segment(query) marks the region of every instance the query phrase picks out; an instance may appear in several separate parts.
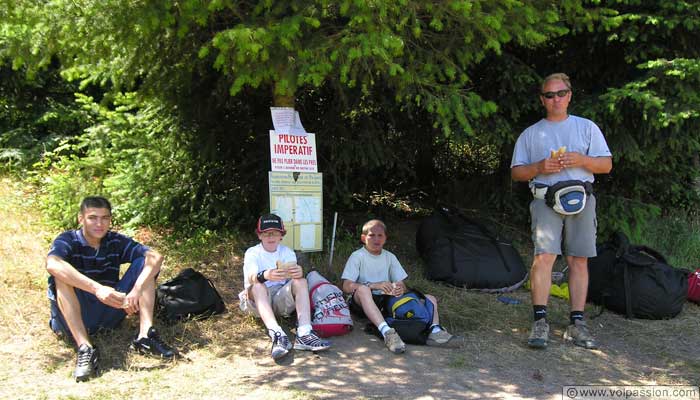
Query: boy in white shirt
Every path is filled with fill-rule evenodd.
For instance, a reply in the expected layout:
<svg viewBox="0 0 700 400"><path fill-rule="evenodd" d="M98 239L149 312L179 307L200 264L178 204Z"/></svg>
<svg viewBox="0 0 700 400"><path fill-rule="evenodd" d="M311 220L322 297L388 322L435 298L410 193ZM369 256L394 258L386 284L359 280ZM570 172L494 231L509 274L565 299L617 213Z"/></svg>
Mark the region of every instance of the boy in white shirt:
<svg viewBox="0 0 700 400"><path fill-rule="evenodd" d="M300 266L296 264L296 255L293 250L281 244L282 239L286 232L282 219L273 213L259 217L256 230L260 243L246 250L244 261L244 290L239 294L241 310L261 318L266 327L272 342L271 355L274 360L282 358L293 348L300 350L321 351L330 348L330 343L318 337L311 327L309 291L307 281ZM298 322L296 338L293 347L287 335L277 322L276 316L290 316L295 310Z"/></svg>
<svg viewBox="0 0 700 400"><path fill-rule="evenodd" d="M396 257L393 253L383 249L386 239L386 226L382 221L374 219L369 221L363 225L361 239L365 245L351 254L345 266L342 276L342 290L346 293L351 294L350 307L355 313L363 314L377 327L384 338L386 347L393 353L403 353L406 346L394 328L389 327L381 313L380 308L384 296L399 296L408 291L404 281L408 276ZM433 304L434 312L431 330L426 344L430 346L449 347L460 347L465 340L461 337L452 335L439 325L439 318L436 297L426 294L426 299Z"/></svg>

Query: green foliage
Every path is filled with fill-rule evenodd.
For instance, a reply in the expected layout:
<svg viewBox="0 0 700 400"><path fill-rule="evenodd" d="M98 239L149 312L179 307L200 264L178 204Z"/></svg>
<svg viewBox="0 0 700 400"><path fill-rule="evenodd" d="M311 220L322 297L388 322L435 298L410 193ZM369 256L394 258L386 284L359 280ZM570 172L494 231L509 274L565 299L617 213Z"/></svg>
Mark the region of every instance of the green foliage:
<svg viewBox="0 0 700 400"><path fill-rule="evenodd" d="M695 168L689 168L700 150L700 142L696 135L690 134L700 129L700 95L696 89L700 83L700 60L677 59L672 61L657 60L639 66L646 71L645 77L618 88L612 88L600 99L607 108L603 117L614 134L609 141L618 148L616 159L619 163L617 174L630 193L634 193L643 201L684 206L697 203L699 195L690 183L699 177L700 172Z"/></svg>
<svg viewBox="0 0 700 400"><path fill-rule="evenodd" d="M0 170L22 171L38 160L42 152L54 148L62 138L75 135L90 124L90 119L74 102L74 86L62 80L55 70L44 71L31 81L24 79L24 74L12 71L8 68L0 67Z"/></svg>
<svg viewBox="0 0 700 400"><path fill-rule="evenodd" d="M527 54L517 47L512 50L516 66L507 69L516 71L516 77L527 77L540 70L542 75L561 70L572 76L574 91L570 112L592 119L600 126L613 153L613 170L610 175L597 177L596 192L604 196L601 207L612 207L612 213L601 209L599 221L604 231L613 227L639 233L652 216L670 209L695 207L700 199L695 184L698 177L698 142L695 134L698 130L698 78L699 49L693 45L699 35L700 5L693 2L680 2L612 0L585 4L587 16L567 19L571 33L555 39ZM502 110L519 119L504 121L503 126L516 126L518 131L535 121L538 114L510 112L518 98L500 103ZM538 110L540 106L536 102L531 110ZM535 100L534 92L529 97Z"/></svg>
<svg viewBox="0 0 700 400"><path fill-rule="evenodd" d="M637 242L659 250L674 267L685 268L693 270L700 268L698 260L700 260L700 220L697 213L688 213L684 211L676 210L650 220L648 227L640 236Z"/></svg>
<svg viewBox="0 0 700 400"><path fill-rule="evenodd" d="M620 196L606 195L596 196L597 204L598 237L606 237L618 231L622 231L634 241L640 241L651 222L657 220L661 214L661 209L657 206L653 204L647 204Z"/></svg>
<svg viewBox="0 0 700 400"><path fill-rule="evenodd" d="M194 171L192 158L187 146L190 133L182 129L166 108L155 103L139 103L132 94L116 96L112 108L95 103L91 97L78 95L78 103L95 118L96 123L81 135L64 140L61 145L45 156L40 165L42 172L43 205L51 221L64 227L74 226L78 203L86 195L99 194L110 198L114 205L115 223L129 227L152 224L166 225L179 219L183 210L178 205L183 203L190 204L188 200L199 177Z"/></svg>
<svg viewBox="0 0 700 400"><path fill-rule="evenodd" d="M638 216L644 219L644 229L632 229L628 226L608 226L603 233L599 231L599 241L605 241L611 238L614 233L619 230L625 233L633 244L646 245L660 252L665 256L671 266L693 270L699 268L698 263L700 256L700 220L697 213L689 213L683 210L672 210L662 214L657 210L649 209L650 213Z"/></svg>
<svg viewBox="0 0 700 400"><path fill-rule="evenodd" d="M3 11L5 51L0 56L12 59L14 68L26 65L31 73L46 66L53 55L61 60L66 78L118 88L131 88L138 83L139 89L173 96L181 88L194 84L197 75L214 68L234 96L246 88L272 87L276 96L298 95L303 91L332 82L348 89L358 88L365 94L379 87L388 87L398 101L427 110L447 134L456 128L473 134L471 121L493 113L497 107L469 89L473 82L468 69L490 54L499 54L506 42L528 47L540 45L550 37L564 34L568 30L560 24L560 12L568 15L583 12L578 1L561 1L560 10L542 2L513 2L509 0L469 1L453 0L435 3L416 1L331 2L327 0L306 0L243 2L194 0L182 2L126 2L111 0L62 0L39 5L25 0ZM33 43L30 49L22 43Z"/></svg>
<svg viewBox="0 0 700 400"><path fill-rule="evenodd" d="M519 133L543 115L536 93L540 77L557 70L569 73L575 86L571 112L592 119L601 127L615 157L612 175L597 177L602 232L620 229L637 236L648 220L672 208L694 208L700 201L695 185L700 179L700 144L697 138L700 104L700 50L695 46L700 28L700 5L696 2L624 0L569 0L558 2L488 0L333 2L327 0L257 1L201 0L133 2L110 0L61 0L39 3L26 0L0 1L0 129L0 165L7 169L36 161L44 150L51 152L42 162L52 217L64 225L73 219L74 198L93 192L109 195L118 207L122 224L177 223L190 229L246 224L265 208L268 155L269 105L292 99L307 129L318 134L319 169L324 173L326 208L365 208L418 209L407 201L446 201L472 207L490 207L523 223L529 196L523 184L508 188L512 147ZM57 80L58 74L78 86ZM73 92L83 92L74 104Z"/></svg>

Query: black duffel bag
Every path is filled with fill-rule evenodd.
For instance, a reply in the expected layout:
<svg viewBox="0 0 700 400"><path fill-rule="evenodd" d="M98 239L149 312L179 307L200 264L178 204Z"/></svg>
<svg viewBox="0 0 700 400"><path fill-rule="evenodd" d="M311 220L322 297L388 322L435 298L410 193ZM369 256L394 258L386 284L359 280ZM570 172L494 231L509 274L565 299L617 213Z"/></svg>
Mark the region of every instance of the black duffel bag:
<svg viewBox="0 0 700 400"><path fill-rule="evenodd" d="M468 218L458 212L445 207L440 207L429 217L424 220L419 227L416 238L417 251L425 261L427 278L432 280L443 281L456 286L487 291L507 291L516 289L526 280L527 271L519 254L510 242L497 237L479 222Z"/></svg>
<svg viewBox="0 0 700 400"><path fill-rule="evenodd" d="M175 277L157 287L156 294L157 310L157 316L165 321L172 322L192 318L203 319L215 314L220 314L226 311L223 300L209 279L199 272L191 268L186 268Z"/></svg>
<svg viewBox="0 0 700 400"><path fill-rule="evenodd" d="M657 319L673 318L681 312L686 299L688 287L687 272L670 266L662 254L646 246L630 245L627 237L619 231L613 239L598 246L597 256L588 260L589 274L589 284L587 300L630 318Z"/></svg>

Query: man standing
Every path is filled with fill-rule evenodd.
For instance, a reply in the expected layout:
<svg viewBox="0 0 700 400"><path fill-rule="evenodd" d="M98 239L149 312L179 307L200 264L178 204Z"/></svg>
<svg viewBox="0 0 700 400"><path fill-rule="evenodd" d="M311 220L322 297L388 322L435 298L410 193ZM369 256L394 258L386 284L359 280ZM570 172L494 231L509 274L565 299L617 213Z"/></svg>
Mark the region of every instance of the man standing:
<svg viewBox="0 0 700 400"><path fill-rule="evenodd" d="M74 339L78 352L74 376L77 381L85 381L97 373L99 368L99 354L97 348L93 346L88 335L102 329L116 328L127 315L138 314L140 326L138 334L131 344L133 350L171 359L178 353L161 340L156 330L152 327L155 298L155 280L164 259L159 253L125 236L110 230L112 214L110 202L102 197L86 197L81 203L78 218L81 228L64 232L55 239L48 254L46 268L50 275L48 292L51 308L50 328L56 333L68 335ZM121 280L118 275L122 263L131 263Z"/></svg>
<svg viewBox="0 0 700 400"><path fill-rule="evenodd" d="M596 256L596 200L592 192L594 174L609 173L612 168L611 153L599 127L590 120L567 114L568 106L572 97L572 87L568 76L562 73L556 73L546 77L541 84L540 100L546 111L546 117L528 128L520 135L516 143L511 165L512 180L528 182L534 198L530 204L532 235L534 246L534 258L530 274L534 321L527 345L536 348L546 348L550 329L546 318L552 268L558 255L565 254L569 269L570 311L570 323L564 336L566 340L584 348L597 348L595 340L588 330L583 315L588 286L588 257ZM564 253L562 251L562 238L564 243Z"/></svg>

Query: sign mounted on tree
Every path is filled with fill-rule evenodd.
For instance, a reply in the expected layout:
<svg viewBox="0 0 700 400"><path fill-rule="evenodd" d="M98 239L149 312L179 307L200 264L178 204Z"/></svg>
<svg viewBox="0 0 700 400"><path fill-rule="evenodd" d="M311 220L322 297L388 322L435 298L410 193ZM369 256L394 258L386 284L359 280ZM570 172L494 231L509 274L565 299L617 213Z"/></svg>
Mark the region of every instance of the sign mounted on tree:
<svg viewBox="0 0 700 400"><path fill-rule="evenodd" d="M306 132L301 124L299 113L290 107L270 107L275 130L270 131L271 170L269 177L270 212L280 216L289 230L281 242L294 250L309 251L322 251L322 174L317 172L315 135Z"/></svg>
<svg viewBox="0 0 700 400"><path fill-rule="evenodd" d="M295 250L308 251L322 251L322 173L274 172L269 172L270 212L280 216L288 228L282 243Z"/></svg>
<svg viewBox="0 0 700 400"><path fill-rule="evenodd" d="M299 113L290 107L271 107L271 112L274 129L270 131L270 141L271 171L308 172L318 172L317 165L316 148L315 135L306 132L301 123Z"/></svg>
<svg viewBox="0 0 700 400"><path fill-rule="evenodd" d="M274 130L279 133L289 134L296 136L306 136L307 134L301 122L299 113L291 107L270 107L273 123Z"/></svg>
<svg viewBox="0 0 700 400"><path fill-rule="evenodd" d="M271 166L271 171L308 172L318 172L317 165L315 135L310 133L303 136L281 133L271 130L270 133L270 144Z"/></svg>

